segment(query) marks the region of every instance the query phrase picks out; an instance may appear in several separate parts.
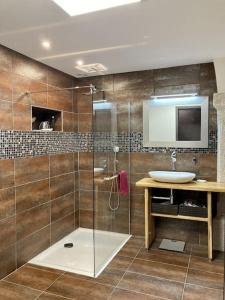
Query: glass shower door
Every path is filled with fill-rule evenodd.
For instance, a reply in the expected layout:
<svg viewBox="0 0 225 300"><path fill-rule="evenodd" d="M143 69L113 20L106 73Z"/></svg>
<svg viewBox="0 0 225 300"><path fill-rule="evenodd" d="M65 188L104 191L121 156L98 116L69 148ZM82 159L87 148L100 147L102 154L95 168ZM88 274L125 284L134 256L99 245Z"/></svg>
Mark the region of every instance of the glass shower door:
<svg viewBox="0 0 225 300"><path fill-rule="evenodd" d="M111 99L105 99L100 92L94 95L93 104L93 142L94 164L94 240L95 262L95 276L97 276L107 264L116 254L129 238L130 228L130 205L129 180L130 161L129 140L129 132L122 132L120 128L120 123L118 118L123 118L124 111L128 117L125 119L129 120L129 103L123 106L123 114L121 114L121 108L119 104Z"/></svg>

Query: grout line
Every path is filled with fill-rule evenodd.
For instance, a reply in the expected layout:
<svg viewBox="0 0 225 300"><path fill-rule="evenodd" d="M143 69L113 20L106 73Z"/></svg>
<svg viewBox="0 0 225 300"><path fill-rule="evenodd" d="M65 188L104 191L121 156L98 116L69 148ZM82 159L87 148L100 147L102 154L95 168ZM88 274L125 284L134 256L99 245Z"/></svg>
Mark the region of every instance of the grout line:
<svg viewBox="0 0 225 300"><path fill-rule="evenodd" d="M108 298L107 298L108 300L111 299L111 298L113 294L117 287L118 289L119 285L123 279L127 272L137 256L141 250L141 247L140 247L136 254L131 261L128 266L125 270L124 274L123 275L117 284L113 289Z"/></svg>
<svg viewBox="0 0 225 300"><path fill-rule="evenodd" d="M181 296L181 300L183 300L185 288L187 280L189 269L191 259L192 247L193 247L192 245L189 257L188 265L186 274L184 283L183 288L182 295Z"/></svg>

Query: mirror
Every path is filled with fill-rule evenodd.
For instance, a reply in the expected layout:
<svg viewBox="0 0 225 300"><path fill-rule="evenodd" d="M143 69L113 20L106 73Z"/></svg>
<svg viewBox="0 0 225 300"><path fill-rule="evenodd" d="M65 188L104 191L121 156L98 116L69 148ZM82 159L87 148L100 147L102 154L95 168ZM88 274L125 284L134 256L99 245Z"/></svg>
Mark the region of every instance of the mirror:
<svg viewBox="0 0 225 300"><path fill-rule="evenodd" d="M208 97L198 96L161 96L143 102L143 147L166 147L189 148L208 148Z"/></svg>

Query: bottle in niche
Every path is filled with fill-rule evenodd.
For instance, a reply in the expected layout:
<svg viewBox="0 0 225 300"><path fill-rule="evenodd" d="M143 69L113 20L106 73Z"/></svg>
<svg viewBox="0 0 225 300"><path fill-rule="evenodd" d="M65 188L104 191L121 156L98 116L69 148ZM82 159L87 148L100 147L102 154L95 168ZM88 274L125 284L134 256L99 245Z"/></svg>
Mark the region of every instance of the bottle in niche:
<svg viewBox="0 0 225 300"><path fill-rule="evenodd" d="M51 119L51 127L53 130L54 132L55 122L55 116L52 116Z"/></svg>

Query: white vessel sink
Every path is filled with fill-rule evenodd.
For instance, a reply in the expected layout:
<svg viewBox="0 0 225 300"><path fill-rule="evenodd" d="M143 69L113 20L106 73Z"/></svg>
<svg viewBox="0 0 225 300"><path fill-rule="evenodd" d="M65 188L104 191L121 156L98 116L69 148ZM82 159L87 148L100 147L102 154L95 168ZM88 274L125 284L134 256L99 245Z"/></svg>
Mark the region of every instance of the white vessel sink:
<svg viewBox="0 0 225 300"><path fill-rule="evenodd" d="M149 176L153 178L155 180L160 182L173 183L186 183L190 182L195 178L196 174L188 172L184 172L168 171L151 171L150 173L149 171Z"/></svg>
<svg viewBox="0 0 225 300"><path fill-rule="evenodd" d="M95 166L94 171L94 173L95 175L100 174L104 172L104 168L96 168Z"/></svg>

